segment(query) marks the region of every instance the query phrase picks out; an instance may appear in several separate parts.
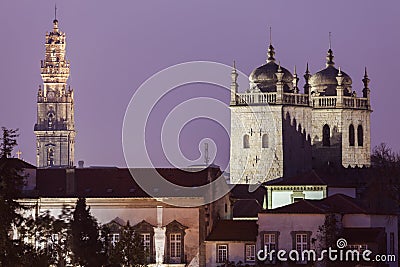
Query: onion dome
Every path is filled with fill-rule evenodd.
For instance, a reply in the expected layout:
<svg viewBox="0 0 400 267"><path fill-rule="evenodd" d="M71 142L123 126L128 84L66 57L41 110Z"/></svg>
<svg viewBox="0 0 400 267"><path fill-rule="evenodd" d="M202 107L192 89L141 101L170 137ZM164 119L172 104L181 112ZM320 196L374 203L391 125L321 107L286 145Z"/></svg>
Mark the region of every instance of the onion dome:
<svg viewBox="0 0 400 267"><path fill-rule="evenodd" d="M266 61L267 63L253 70L249 76L249 80L251 84L252 89L258 89L263 92L276 92L277 75L275 75L278 71L279 65L275 61L274 55L275 55L274 47L270 43L268 50L268 57ZM284 92L291 92L293 87L293 75L285 68L281 67L281 71L285 74L283 76L284 88Z"/></svg>
<svg viewBox="0 0 400 267"><path fill-rule="evenodd" d="M336 88L338 84L336 77L338 76L339 70L333 66L335 65L333 60L334 56L333 55L333 51L329 48L326 59L327 59L326 68L312 75L309 82L311 86L313 92L317 92L321 95L332 96L336 95ZM349 75L342 71L341 70L342 77L344 77L342 85L345 87L344 93L346 95L351 95L351 90L352 80Z"/></svg>

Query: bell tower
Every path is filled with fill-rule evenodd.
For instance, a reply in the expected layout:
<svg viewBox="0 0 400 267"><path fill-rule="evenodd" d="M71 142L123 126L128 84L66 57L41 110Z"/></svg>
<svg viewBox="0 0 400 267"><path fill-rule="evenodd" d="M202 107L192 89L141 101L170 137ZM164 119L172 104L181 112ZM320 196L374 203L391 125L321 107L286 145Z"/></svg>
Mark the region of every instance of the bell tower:
<svg viewBox="0 0 400 267"><path fill-rule="evenodd" d="M46 33L45 52L45 58L41 62L41 74L43 82L43 86L39 86L37 97L37 120L34 128L34 132L36 136L37 167L70 167L74 165L74 146L75 140L74 111L74 98L73 89L67 86L70 70L70 63L66 58L66 36L64 32L60 31L56 17L53 22L53 27L52 32Z"/></svg>

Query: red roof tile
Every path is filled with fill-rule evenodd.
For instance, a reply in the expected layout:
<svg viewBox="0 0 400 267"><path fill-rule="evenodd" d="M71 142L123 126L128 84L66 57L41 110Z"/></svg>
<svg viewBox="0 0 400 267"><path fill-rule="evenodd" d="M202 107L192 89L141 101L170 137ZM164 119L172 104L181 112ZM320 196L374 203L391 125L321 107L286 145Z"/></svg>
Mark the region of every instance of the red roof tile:
<svg viewBox="0 0 400 267"><path fill-rule="evenodd" d="M37 169L37 191L39 196L46 197L66 197L70 196L95 197L149 197L148 193L141 189L127 168L105 168L98 167L94 168L83 168L69 169L59 168ZM156 170L162 177L174 184L187 187L195 187L207 184L211 180L217 179L221 172L218 168L210 168L200 171L193 172L170 168L161 168ZM154 169L135 169L133 174L140 175L140 179L144 179L157 181L154 173ZM166 196L180 196L178 191L174 192L166 192ZM154 185L154 190L158 190L156 181ZM70 189L67 193L67 183Z"/></svg>
<svg viewBox="0 0 400 267"><path fill-rule="evenodd" d="M257 237L258 227L256 221L242 220L221 220L218 221L209 235L206 239L206 241L236 241L251 242L255 242Z"/></svg>
<svg viewBox="0 0 400 267"><path fill-rule="evenodd" d="M370 209L363 206L361 202L355 199L345 195L341 194L336 194L331 196L324 199L318 200L302 200L289 205L270 210L262 211L262 213L266 213L297 214L325 214L329 213L352 214L382 214L382 212Z"/></svg>

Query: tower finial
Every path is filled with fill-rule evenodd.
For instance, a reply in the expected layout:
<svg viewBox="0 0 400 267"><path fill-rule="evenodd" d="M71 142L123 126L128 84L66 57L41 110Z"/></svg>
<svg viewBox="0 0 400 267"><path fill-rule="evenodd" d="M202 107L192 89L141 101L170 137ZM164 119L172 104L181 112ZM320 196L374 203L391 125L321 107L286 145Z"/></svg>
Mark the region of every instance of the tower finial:
<svg viewBox="0 0 400 267"><path fill-rule="evenodd" d="M272 45L272 27L270 27L270 43L268 47L268 52L267 63L271 62L275 62L275 58L274 57L275 53L274 48Z"/></svg>
<svg viewBox="0 0 400 267"><path fill-rule="evenodd" d="M269 37L270 41L270 45L272 45L272 27L269 27L269 35L270 39Z"/></svg>
<svg viewBox="0 0 400 267"><path fill-rule="evenodd" d="M54 20L57 20L57 6L55 2L55 15Z"/></svg>
<svg viewBox="0 0 400 267"><path fill-rule="evenodd" d="M309 81L311 76L311 75L309 71L309 65L307 61L306 71L303 77L305 78L304 91L305 94L309 94L310 90L311 85L310 87Z"/></svg>
<svg viewBox="0 0 400 267"><path fill-rule="evenodd" d="M333 57L333 52L331 48L331 32L329 32L329 47L326 58L327 62L326 63L326 67L330 66L334 66L335 64L333 60L334 56Z"/></svg>
<svg viewBox="0 0 400 267"><path fill-rule="evenodd" d="M331 49L331 32L329 32L329 49Z"/></svg>
<svg viewBox="0 0 400 267"><path fill-rule="evenodd" d="M298 84L299 80L296 69L296 65L294 65L293 81L293 87L294 93L299 93L299 91Z"/></svg>
<svg viewBox="0 0 400 267"><path fill-rule="evenodd" d="M370 80L367 73L367 67L365 67L364 77L363 77L362 81L364 85L363 93L363 97L367 97L369 94L369 84Z"/></svg>
<svg viewBox="0 0 400 267"><path fill-rule="evenodd" d="M233 69L237 70L236 69L236 62L237 61L233 60Z"/></svg>

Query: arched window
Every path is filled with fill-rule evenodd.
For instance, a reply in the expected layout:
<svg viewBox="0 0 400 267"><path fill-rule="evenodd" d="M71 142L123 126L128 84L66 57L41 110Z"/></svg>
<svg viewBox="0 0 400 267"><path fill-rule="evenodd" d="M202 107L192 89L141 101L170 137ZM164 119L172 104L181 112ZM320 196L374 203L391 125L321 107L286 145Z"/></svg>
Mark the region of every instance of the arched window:
<svg viewBox="0 0 400 267"><path fill-rule="evenodd" d="M267 134L263 134L262 139L262 148L267 148L269 147L268 140L269 142L268 137L268 136Z"/></svg>
<svg viewBox="0 0 400 267"><path fill-rule="evenodd" d="M243 148L250 148L249 139L249 134L248 136L247 134L243 136Z"/></svg>
<svg viewBox="0 0 400 267"><path fill-rule="evenodd" d="M349 129L349 146L355 146L355 132L353 124L350 124Z"/></svg>
<svg viewBox="0 0 400 267"><path fill-rule="evenodd" d="M48 148L47 155L48 166L54 166L54 149L52 148Z"/></svg>
<svg viewBox="0 0 400 267"><path fill-rule="evenodd" d="M330 144L330 129L329 125L325 124L323 127L323 134L322 132L323 137L322 140L323 146L328 146L329 148Z"/></svg>
<svg viewBox="0 0 400 267"><path fill-rule="evenodd" d="M53 126L54 117L53 113L49 113L48 116L48 128L52 128Z"/></svg>
<svg viewBox="0 0 400 267"><path fill-rule="evenodd" d="M358 142L358 146L363 146L363 129L362 125L359 125L357 129L357 136Z"/></svg>

